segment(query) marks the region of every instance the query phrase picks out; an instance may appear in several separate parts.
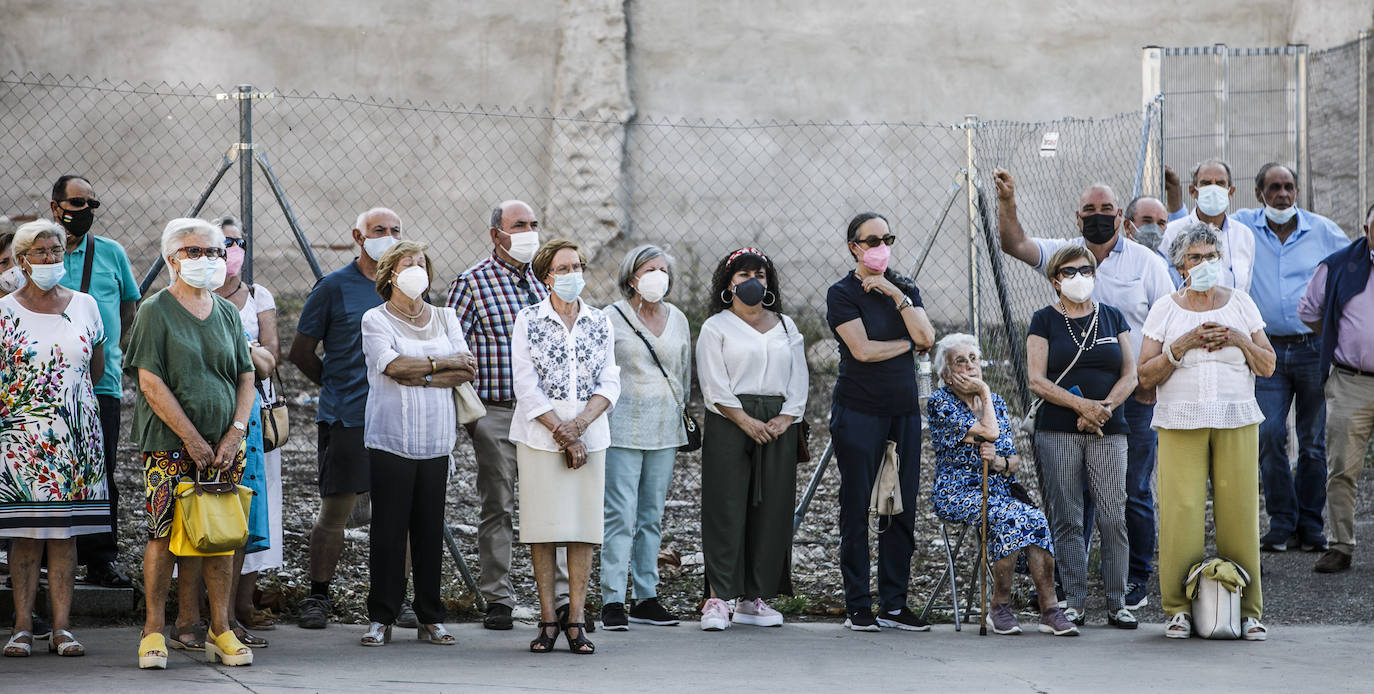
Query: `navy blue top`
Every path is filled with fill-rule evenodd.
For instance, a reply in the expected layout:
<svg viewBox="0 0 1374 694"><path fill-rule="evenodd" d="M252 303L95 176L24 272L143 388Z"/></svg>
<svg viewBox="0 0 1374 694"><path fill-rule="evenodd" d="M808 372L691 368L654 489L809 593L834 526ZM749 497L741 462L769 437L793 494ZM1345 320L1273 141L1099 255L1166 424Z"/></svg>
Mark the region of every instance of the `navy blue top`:
<svg viewBox="0 0 1374 694"><path fill-rule="evenodd" d="M840 355L838 375L833 394L833 401L843 407L868 414L888 416L901 416L919 414L919 400L913 352L909 351L880 362L859 362L836 332ZM838 326L860 318L868 339L875 341L906 340L909 334L901 315L892 299L881 292L865 292L860 279L852 272L831 286L827 293L827 321L833 333ZM914 306L924 307L918 289L913 285L908 293Z"/></svg>
<svg viewBox="0 0 1374 694"><path fill-rule="evenodd" d="M1117 336L1130 330L1122 313L1114 307L1099 303L1099 313L1095 344L1090 345L1058 385L1066 391L1077 385L1083 397L1096 401L1105 400L1120 377L1123 356ZM1070 336L1064 316L1052 305L1035 312L1030 323L1029 333L1046 339L1049 346L1046 376L1052 382L1069 366L1079 349L1075 339L1081 341L1092 320L1092 315L1068 319L1074 325L1074 336ZM1036 425L1037 430L1077 433L1077 413L1070 409L1046 401L1041 405ZM1124 408L1118 406L1102 430L1104 434L1127 434L1130 430L1124 418Z"/></svg>
<svg viewBox="0 0 1374 694"><path fill-rule="evenodd" d="M324 351L320 393L316 422L355 427L363 427L368 388L360 322L365 312L384 303L376 291L376 284L360 272L355 261L321 278L311 291L300 314L297 332L320 340Z"/></svg>

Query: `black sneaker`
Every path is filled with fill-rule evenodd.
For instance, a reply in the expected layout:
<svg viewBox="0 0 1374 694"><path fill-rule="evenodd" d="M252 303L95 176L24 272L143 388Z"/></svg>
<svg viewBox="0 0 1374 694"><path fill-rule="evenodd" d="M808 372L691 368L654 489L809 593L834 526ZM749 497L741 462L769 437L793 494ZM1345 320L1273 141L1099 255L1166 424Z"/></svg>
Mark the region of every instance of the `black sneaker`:
<svg viewBox="0 0 1374 694"><path fill-rule="evenodd" d="M844 625L848 629L858 631L876 632L881 630L874 616L870 610L864 609L858 610L850 610Z"/></svg>
<svg viewBox="0 0 1374 694"><path fill-rule="evenodd" d="M1261 551L1281 553L1288 551L1291 537L1291 533L1277 532L1271 530L1262 537L1260 543Z"/></svg>
<svg viewBox="0 0 1374 694"><path fill-rule="evenodd" d="M1148 605L1148 593L1146 584L1133 582L1129 582L1126 587L1126 592L1124 598L1125 608L1129 610L1136 610Z"/></svg>
<svg viewBox="0 0 1374 694"><path fill-rule="evenodd" d="M895 613L888 611L881 611L875 620L880 627L911 631L928 631L932 628L929 623L923 620L904 605Z"/></svg>
<svg viewBox="0 0 1374 694"><path fill-rule="evenodd" d="M664 608L655 597L642 600L636 600L631 609L629 615L629 621L634 623L647 624L658 626L676 626L680 624L679 619Z"/></svg>
<svg viewBox="0 0 1374 694"><path fill-rule="evenodd" d="M51 638L52 630L51 625L35 612L33 612L31 618L32 627L31 632L33 639L38 640ZM11 625L17 621L17 613L11 612Z"/></svg>
<svg viewBox="0 0 1374 694"><path fill-rule="evenodd" d="M324 629L328 625L331 609L329 596L316 594L308 596L301 604L301 615L297 622L299 627L309 629Z"/></svg>
<svg viewBox="0 0 1374 694"><path fill-rule="evenodd" d="M129 588L133 585L130 577L123 573L117 565L112 562L102 562L87 566L85 582L108 588Z"/></svg>
<svg viewBox="0 0 1374 694"><path fill-rule="evenodd" d="M513 630L512 607L498 603L489 603L487 609L483 622L484 628L494 630Z"/></svg>
<svg viewBox="0 0 1374 694"><path fill-rule="evenodd" d="M406 629L417 629L420 625L419 621L413 609L411 600L404 600L394 622L395 626Z"/></svg>
<svg viewBox="0 0 1374 694"><path fill-rule="evenodd" d="M616 602L603 605L601 612L601 620L603 628L610 631L627 631L629 622L627 618L623 603Z"/></svg>

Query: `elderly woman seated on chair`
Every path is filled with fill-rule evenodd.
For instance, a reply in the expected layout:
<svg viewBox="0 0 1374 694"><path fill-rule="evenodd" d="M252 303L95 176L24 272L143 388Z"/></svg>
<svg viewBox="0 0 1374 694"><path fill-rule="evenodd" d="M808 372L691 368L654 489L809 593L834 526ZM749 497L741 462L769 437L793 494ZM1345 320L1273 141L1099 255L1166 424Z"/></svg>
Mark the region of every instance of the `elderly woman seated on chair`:
<svg viewBox="0 0 1374 694"><path fill-rule="evenodd" d="M949 334L937 343L934 360L939 386L928 399L927 414L936 461L936 479L932 489L932 503L939 518L982 529L984 506L982 471L987 460L986 512L987 526L986 550L993 577L992 605L985 620L996 634L1018 634L1022 631L1010 604L1011 582L1018 555L1025 549L1040 602L1040 632L1072 637L1079 632L1056 605L1053 580L1054 568L1053 545L1045 514L1030 502L1014 476L1021 462L1014 445L1005 401L982 380L980 348L973 335Z"/></svg>

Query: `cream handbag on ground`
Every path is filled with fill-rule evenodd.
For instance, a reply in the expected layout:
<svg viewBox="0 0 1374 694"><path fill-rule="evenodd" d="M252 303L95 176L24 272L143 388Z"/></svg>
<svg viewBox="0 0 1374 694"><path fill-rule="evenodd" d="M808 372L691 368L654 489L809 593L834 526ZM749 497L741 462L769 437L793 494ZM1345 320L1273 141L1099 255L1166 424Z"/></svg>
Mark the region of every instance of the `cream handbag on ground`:
<svg viewBox="0 0 1374 694"><path fill-rule="evenodd" d="M1238 639L1242 637L1242 622L1240 601L1243 590L1250 580L1247 572L1237 564L1223 558L1200 563L1190 572L1187 583L1191 585L1196 580L1195 594L1192 598L1192 614L1194 634L1202 638L1213 639ZM1240 586L1232 587L1207 575L1206 568L1215 561L1225 562L1231 566L1243 582Z"/></svg>
<svg viewBox="0 0 1374 694"><path fill-rule="evenodd" d="M885 450L871 494L870 503L870 514L888 516L901 514L904 510L898 475L900 464L899 458L896 452L896 442L887 441Z"/></svg>

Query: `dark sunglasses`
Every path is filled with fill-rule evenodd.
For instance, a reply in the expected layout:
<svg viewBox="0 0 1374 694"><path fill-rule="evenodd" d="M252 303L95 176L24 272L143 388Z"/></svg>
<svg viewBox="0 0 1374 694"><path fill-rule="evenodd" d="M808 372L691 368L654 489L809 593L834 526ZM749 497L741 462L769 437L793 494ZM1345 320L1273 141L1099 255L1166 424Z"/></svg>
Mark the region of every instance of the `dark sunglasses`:
<svg viewBox="0 0 1374 694"><path fill-rule="evenodd" d="M193 246L188 246L177 249L185 254L188 259L198 259L203 256L213 258L225 257L225 250L222 248L209 247L205 248Z"/></svg>
<svg viewBox="0 0 1374 694"><path fill-rule="evenodd" d="M541 300L538 296L532 289L528 280L522 277L517 283L517 287L526 292L526 300L528 305L538 304Z"/></svg>
<svg viewBox="0 0 1374 694"><path fill-rule="evenodd" d="M67 203L78 208L84 208L88 207L92 210L98 209L101 205L100 201L93 198L74 197L57 201L60 203Z"/></svg>
<svg viewBox="0 0 1374 694"><path fill-rule="evenodd" d="M890 234L880 237L871 237L863 239L856 239L852 242L870 248L875 248L881 244L891 246L895 243L896 239L895 235Z"/></svg>
<svg viewBox="0 0 1374 694"><path fill-rule="evenodd" d="M246 240L243 238L232 238L226 237L224 241L224 245L226 249L235 246L242 248L246 248Z"/></svg>
<svg viewBox="0 0 1374 694"><path fill-rule="evenodd" d="M1064 267L1059 270L1059 276L1063 278L1070 278L1079 275L1092 278L1095 274L1095 270L1090 266L1083 266L1081 267Z"/></svg>

